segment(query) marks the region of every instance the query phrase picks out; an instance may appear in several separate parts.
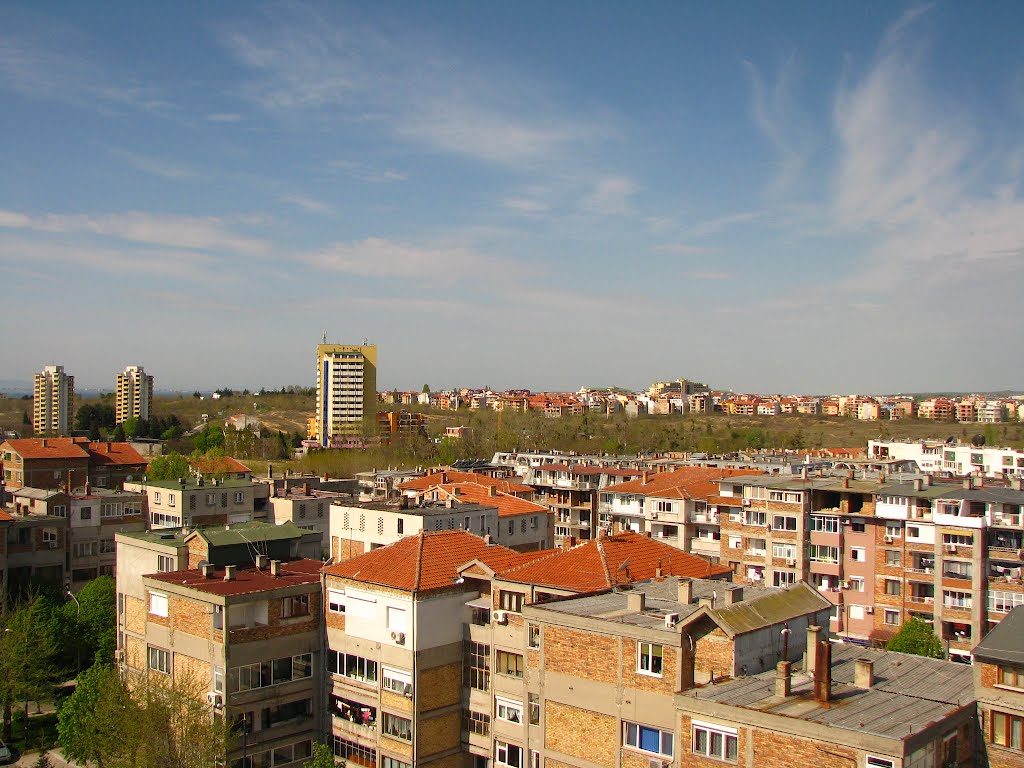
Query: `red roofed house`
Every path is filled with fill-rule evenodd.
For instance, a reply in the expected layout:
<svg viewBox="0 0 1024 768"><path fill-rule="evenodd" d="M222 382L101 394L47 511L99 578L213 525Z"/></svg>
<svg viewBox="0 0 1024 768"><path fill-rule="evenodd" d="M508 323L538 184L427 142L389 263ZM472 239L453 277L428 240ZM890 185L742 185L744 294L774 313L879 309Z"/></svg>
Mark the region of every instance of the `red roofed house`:
<svg viewBox="0 0 1024 768"><path fill-rule="evenodd" d="M51 488L83 487L88 483L96 487L121 488L124 482L139 478L143 475L148 464L147 460L127 442L96 442L83 438L37 438L7 440L0 444L0 458L2 458L4 482L9 492L22 487Z"/></svg>

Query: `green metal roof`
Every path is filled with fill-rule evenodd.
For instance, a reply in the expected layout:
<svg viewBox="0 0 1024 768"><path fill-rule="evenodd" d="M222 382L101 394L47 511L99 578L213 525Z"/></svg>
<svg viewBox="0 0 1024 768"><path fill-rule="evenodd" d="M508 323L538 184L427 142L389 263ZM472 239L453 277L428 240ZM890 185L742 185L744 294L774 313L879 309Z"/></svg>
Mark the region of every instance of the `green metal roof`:
<svg viewBox="0 0 1024 768"><path fill-rule="evenodd" d="M731 636L756 630L773 624L777 624L826 609L832 609L832 603L803 581L789 589L770 592L736 604L713 609L710 612L727 633Z"/></svg>
<svg viewBox="0 0 1024 768"><path fill-rule="evenodd" d="M311 532L300 528L290 521L275 525L259 521L254 521L245 523L233 524L226 527L222 526L214 526L197 529L195 533L208 542L211 546L220 547L235 545L242 545L258 542L277 541L297 539Z"/></svg>

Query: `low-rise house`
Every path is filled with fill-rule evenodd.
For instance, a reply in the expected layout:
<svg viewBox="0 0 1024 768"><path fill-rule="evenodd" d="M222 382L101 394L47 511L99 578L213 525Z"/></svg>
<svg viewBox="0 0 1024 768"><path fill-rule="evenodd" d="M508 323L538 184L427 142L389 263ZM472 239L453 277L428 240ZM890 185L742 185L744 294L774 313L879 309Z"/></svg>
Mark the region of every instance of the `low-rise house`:
<svg viewBox="0 0 1024 768"><path fill-rule="evenodd" d="M8 492L24 486L39 488L84 487L88 482L95 487L120 488L124 482L141 478L149 462L128 443L122 442L91 441L87 438L36 438L7 440L0 444L4 483Z"/></svg>
<svg viewBox="0 0 1024 768"><path fill-rule="evenodd" d="M974 664L973 669L978 708L978 722L982 731L981 744L982 759L977 764L994 768L1016 768L1024 764L1024 606L1016 608L993 629L973 650Z"/></svg>
<svg viewBox="0 0 1024 768"><path fill-rule="evenodd" d="M248 480L214 478L208 481L203 478L188 477L175 480L148 480L126 484L124 489L144 493L147 497L147 525L151 528L173 528L218 525L253 521L255 512L256 495L265 496L268 490L265 485Z"/></svg>

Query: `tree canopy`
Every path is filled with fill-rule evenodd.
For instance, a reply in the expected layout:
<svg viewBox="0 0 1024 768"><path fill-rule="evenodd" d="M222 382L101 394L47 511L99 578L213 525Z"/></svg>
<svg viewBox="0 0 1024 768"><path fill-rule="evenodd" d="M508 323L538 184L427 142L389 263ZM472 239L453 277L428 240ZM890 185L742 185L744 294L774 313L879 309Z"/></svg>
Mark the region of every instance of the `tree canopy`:
<svg viewBox="0 0 1024 768"><path fill-rule="evenodd" d="M179 478L191 476L191 469L187 459L182 455L174 452L155 457L150 461L147 472L148 480L175 480Z"/></svg>
<svg viewBox="0 0 1024 768"><path fill-rule="evenodd" d="M936 635L931 625L920 619L913 617L902 625L896 635L887 642L887 650L940 659L945 657L943 646L941 641Z"/></svg>

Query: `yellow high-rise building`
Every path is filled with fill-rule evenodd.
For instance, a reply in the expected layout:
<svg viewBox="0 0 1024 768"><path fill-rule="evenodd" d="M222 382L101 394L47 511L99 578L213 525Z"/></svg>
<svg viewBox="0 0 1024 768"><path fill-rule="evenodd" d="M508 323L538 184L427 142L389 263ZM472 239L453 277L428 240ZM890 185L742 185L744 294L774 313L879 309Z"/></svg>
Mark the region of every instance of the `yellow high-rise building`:
<svg viewBox="0 0 1024 768"><path fill-rule="evenodd" d="M63 366L52 365L44 367L43 371L34 375L33 408L33 429L38 436L54 435L68 435L73 425L72 419L74 411L74 377L66 374Z"/></svg>
<svg viewBox="0 0 1024 768"><path fill-rule="evenodd" d="M153 394L153 376L145 374L144 369L140 366L128 366L123 373L117 375L115 417L116 423L122 423L131 418L149 420Z"/></svg>
<svg viewBox="0 0 1024 768"><path fill-rule="evenodd" d="M316 347L317 366L316 415L310 425L309 436L323 446L328 448L333 437L352 437L372 434L374 430L377 404L376 382L377 352L376 345L343 345L322 343Z"/></svg>

